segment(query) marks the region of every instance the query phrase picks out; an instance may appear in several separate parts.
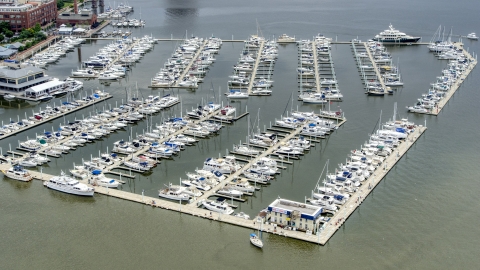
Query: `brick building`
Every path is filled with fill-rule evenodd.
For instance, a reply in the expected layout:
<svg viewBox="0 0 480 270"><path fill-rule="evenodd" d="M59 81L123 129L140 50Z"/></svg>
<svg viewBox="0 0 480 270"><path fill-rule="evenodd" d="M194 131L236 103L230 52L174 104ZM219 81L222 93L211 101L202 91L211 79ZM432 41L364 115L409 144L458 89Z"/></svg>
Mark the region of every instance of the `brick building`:
<svg viewBox="0 0 480 270"><path fill-rule="evenodd" d="M10 22L12 32L13 31L20 31L25 28L31 28L37 23L44 25L55 20L57 15L57 11L56 0L30 0L32 1L24 0L0 0L0 21Z"/></svg>

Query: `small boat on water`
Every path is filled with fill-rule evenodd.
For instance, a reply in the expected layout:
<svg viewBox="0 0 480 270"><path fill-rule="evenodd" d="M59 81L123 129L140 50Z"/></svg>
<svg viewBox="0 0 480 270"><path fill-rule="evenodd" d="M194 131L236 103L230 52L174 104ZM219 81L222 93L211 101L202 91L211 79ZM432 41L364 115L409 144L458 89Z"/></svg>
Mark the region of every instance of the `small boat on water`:
<svg viewBox="0 0 480 270"><path fill-rule="evenodd" d="M475 35L477 34L473 32L467 35L467 37L468 39L473 40L478 40L478 36Z"/></svg>
<svg viewBox="0 0 480 270"><path fill-rule="evenodd" d="M251 244L252 244L257 247L259 248L263 248L263 242L256 234L252 233L250 235L250 240Z"/></svg>

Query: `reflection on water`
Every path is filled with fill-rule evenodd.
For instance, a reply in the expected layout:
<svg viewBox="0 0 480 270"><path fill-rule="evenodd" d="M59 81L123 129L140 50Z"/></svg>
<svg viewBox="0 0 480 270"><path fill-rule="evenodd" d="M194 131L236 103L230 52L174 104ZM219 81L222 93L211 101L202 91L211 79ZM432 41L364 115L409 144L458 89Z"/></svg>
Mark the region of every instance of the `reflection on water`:
<svg viewBox="0 0 480 270"><path fill-rule="evenodd" d="M196 1L185 0L179 1L171 0L167 2L167 7L165 8L166 20L166 27L172 31L169 32L173 33L179 30L190 30L195 27L196 19L198 16L198 10L196 6Z"/></svg>

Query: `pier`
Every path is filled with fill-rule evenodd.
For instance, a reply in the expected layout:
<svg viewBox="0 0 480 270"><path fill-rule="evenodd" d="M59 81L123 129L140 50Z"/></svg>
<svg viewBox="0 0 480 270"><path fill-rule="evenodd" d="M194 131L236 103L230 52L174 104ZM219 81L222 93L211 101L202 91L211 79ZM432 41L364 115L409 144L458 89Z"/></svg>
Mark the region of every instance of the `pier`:
<svg viewBox="0 0 480 270"><path fill-rule="evenodd" d="M14 131L0 136L0 140L14 135L17 135L22 132L31 128L50 122L50 121L61 117L66 115L77 111L88 107L97 103L99 103L105 100L112 98L112 95L111 95L107 93L106 94L105 96L101 96L97 99L93 100L92 101L81 105L72 109L70 109L64 112L54 115L52 115L48 118L43 118L39 121L35 122L33 125L29 125Z"/></svg>
<svg viewBox="0 0 480 270"><path fill-rule="evenodd" d="M250 77L250 80L248 86L247 92L250 96L252 93L252 89L256 78L257 70L259 66L261 55L265 42L263 39L260 43L259 48L256 53L256 58L255 63L253 67L252 73Z"/></svg>
<svg viewBox="0 0 480 270"><path fill-rule="evenodd" d="M177 87L179 86L179 82L183 81L183 80L188 73L191 67L196 61L203 50L204 46L207 44L208 40L205 40L189 63L188 64L183 71L181 75L173 87Z"/></svg>
<svg viewBox="0 0 480 270"><path fill-rule="evenodd" d="M386 87L383 79L380 73L380 71L376 64L376 63L374 60L370 50L367 44L368 43L363 43L364 48L365 46L366 52L369 58L371 63L373 66L377 79L377 80L381 85L381 86L385 91L386 89Z"/></svg>
<svg viewBox="0 0 480 270"><path fill-rule="evenodd" d="M317 49L317 45L315 41L312 41L313 57L313 62L315 75L315 82L316 92L320 93L321 91L321 86L320 82L319 73Z"/></svg>
<svg viewBox="0 0 480 270"><path fill-rule="evenodd" d="M471 54L467 51L464 49L463 44L459 43L455 43L455 45L461 47L463 51L463 53L470 62L468 67L467 68L455 82L455 83L451 85L450 89L446 92L444 97L437 103L436 107L429 111L427 114L433 115L437 116L441 111L450 99L455 93L459 88L463 82L468 76L470 73L475 67L477 63L477 59L473 58Z"/></svg>

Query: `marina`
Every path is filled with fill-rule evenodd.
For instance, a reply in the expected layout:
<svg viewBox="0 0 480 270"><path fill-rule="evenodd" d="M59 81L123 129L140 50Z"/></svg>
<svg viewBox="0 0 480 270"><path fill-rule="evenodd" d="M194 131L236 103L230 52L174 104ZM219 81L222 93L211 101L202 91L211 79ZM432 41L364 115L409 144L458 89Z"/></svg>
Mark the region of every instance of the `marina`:
<svg viewBox="0 0 480 270"><path fill-rule="evenodd" d="M468 8L459 13L459 3L437 2L433 13L430 5L407 2L356 4L321 3L282 3L272 6L264 3L184 2L104 2L100 0L85 3L81 13L112 22L95 27L79 23L71 26L97 34L73 35L87 40L53 64L45 66L49 78L67 78L82 65L118 39L133 40L146 36L158 43L140 62L112 63L119 75L123 69L126 76L115 80L79 79L85 90L49 97L44 102L26 102L6 93L0 97L1 131L19 132L0 139L0 193L5 240L2 259L7 269L25 268L34 260L38 269L64 268L77 258L87 258L80 265L99 268L206 267L212 268L293 267L363 268L471 268L478 264L473 252L479 230L475 226L477 207L458 211L475 196L478 152L472 137L478 130L473 124L479 96L476 57L479 44L475 37L475 9ZM109 99L75 110L76 103L97 90L110 95ZM97 16L87 9L98 4L102 7ZM230 85L234 75L243 81L241 85ZM63 246L61 250L44 249L45 246ZM427 109L410 113L409 106ZM434 38L430 38L440 22L442 26ZM299 69L311 73L301 77ZM256 41L250 39L257 27ZM26 130L19 122L33 126ZM458 34L447 34L452 27ZM90 69L97 74L103 68Z"/></svg>
<svg viewBox="0 0 480 270"><path fill-rule="evenodd" d="M263 232L274 234L297 239L318 244L325 245L329 240L368 195L409 149L420 137L427 128L418 125L413 133L408 136L403 143L396 148L396 153L388 157L384 162L383 168L364 182L369 184L364 184L356 193L356 197L351 197L345 205L330 219L331 221L322 225L321 231L316 235L305 233L305 232L281 229L272 224L268 224L263 225ZM213 213L204 209L197 208L196 204L203 199L216 194L217 187L205 193L190 204L184 205L163 200L156 198L145 196L108 188L96 187L95 192L101 194L138 203L146 204L155 207L214 220L252 229L256 228L254 222L245 219L219 213ZM33 178L38 180L45 181L52 178L53 176L41 172L29 171ZM225 183L238 176L238 172L223 180ZM285 140L289 139L299 133L299 128L288 136ZM1 164L0 169L4 170L8 169L10 165L6 164ZM263 156L269 155L272 149L269 151L264 152ZM217 186L220 187L222 183Z"/></svg>

